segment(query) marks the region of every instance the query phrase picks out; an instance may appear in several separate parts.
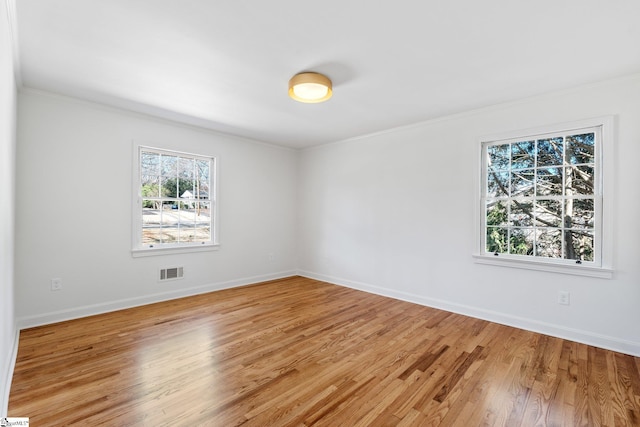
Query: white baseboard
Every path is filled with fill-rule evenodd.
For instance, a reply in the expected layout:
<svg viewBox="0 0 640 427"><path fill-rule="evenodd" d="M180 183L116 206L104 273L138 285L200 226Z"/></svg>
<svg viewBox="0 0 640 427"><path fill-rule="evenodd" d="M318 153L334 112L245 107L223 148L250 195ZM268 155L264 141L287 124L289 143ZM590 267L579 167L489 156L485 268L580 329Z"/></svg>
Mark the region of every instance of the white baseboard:
<svg viewBox="0 0 640 427"><path fill-rule="evenodd" d="M19 335L20 331L17 327L15 331L10 356L7 367L3 367L2 376L4 387L0 392L1 393L0 398L0 418L8 416L8 410L9 398L12 381L17 355L19 340Z"/></svg>
<svg viewBox="0 0 640 427"><path fill-rule="evenodd" d="M287 277L294 276L298 273L292 270L264 275L249 277L222 282L212 283L200 286L160 293L153 294L78 307L70 309L46 313L30 316L18 317L17 324L19 329L24 329L59 322L120 310L154 303L176 299L210 292L253 284L271 280L281 279Z"/></svg>
<svg viewBox="0 0 640 427"><path fill-rule="evenodd" d="M439 309L526 330L598 347L635 356L640 357L640 343L616 338L581 330L575 329L531 319L460 304L438 299L430 298L410 293L403 292L359 282L307 271L297 271L298 275L375 294Z"/></svg>

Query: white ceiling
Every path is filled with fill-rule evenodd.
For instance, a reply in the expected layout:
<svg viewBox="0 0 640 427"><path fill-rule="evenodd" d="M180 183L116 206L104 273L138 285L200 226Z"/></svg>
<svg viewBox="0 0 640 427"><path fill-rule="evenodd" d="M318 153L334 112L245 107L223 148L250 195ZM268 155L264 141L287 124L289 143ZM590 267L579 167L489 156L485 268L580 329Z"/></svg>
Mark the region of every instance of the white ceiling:
<svg viewBox="0 0 640 427"><path fill-rule="evenodd" d="M168 118L279 145L301 148L351 138L476 108L625 75L640 72L640 0L422 0L326 0L322 2L286 0L15 0L20 77L24 86L68 95ZM301 70L326 73L334 82L334 97L324 104L301 104L287 97L287 81Z"/></svg>

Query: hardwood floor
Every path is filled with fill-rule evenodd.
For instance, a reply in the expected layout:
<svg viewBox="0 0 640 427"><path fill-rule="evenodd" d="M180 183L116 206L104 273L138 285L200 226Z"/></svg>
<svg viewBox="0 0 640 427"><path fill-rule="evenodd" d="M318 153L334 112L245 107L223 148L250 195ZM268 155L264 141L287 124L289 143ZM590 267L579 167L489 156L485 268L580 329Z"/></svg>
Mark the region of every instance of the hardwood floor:
<svg viewBox="0 0 640 427"><path fill-rule="evenodd" d="M31 426L83 425L140 426L451 426L640 426L640 358L634 357L299 277L281 280L176 300L22 331L10 397L9 416L30 417Z"/></svg>

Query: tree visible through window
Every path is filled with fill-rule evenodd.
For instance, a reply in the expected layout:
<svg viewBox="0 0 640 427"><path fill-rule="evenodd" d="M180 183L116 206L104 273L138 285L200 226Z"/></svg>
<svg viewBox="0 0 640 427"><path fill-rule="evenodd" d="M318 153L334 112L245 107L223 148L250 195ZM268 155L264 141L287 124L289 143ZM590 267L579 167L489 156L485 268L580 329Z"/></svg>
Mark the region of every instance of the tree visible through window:
<svg viewBox="0 0 640 427"><path fill-rule="evenodd" d="M200 245L213 242L212 217L214 200L212 192L212 173L214 166L214 159L207 157L167 151L144 147L139 148L139 192L141 224L139 240L142 248L150 248L187 245Z"/></svg>
<svg viewBox="0 0 640 427"><path fill-rule="evenodd" d="M597 227L597 214L599 207L597 154L600 135L598 127L502 141L492 141L483 143L484 166L483 204L484 210L484 253L499 255L503 254L551 259L572 260L577 263L596 261L600 236Z"/></svg>

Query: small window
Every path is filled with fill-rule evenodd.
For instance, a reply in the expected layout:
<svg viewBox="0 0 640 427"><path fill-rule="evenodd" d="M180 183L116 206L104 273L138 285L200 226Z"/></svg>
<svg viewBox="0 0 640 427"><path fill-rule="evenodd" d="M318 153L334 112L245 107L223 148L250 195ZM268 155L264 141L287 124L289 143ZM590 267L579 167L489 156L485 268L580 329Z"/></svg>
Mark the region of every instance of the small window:
<svg viewBox="0 0 640 427"><path fill-rule="evenodd" d="M159 251L163 253L168 249L210 248L216 243L215 216L216 209L215 188L215 158L210 157L139 146L137 152L136 189L136 200L134 204L134 251Z"/></svg>
<svg viewBox="0 0 640 427"><path fill-rule="evenodd" d="M501 139L489 139L482 141L482 175L480 256L531 263L579 266L601 268L606 257L603 242L605 238L602 225L603 211L603 173L602 156L605 134L601 125L578 128L573 127Z"/></svg>

